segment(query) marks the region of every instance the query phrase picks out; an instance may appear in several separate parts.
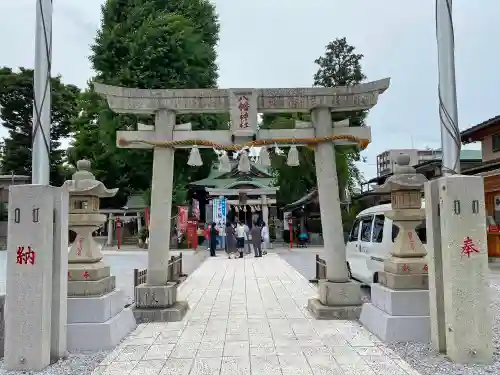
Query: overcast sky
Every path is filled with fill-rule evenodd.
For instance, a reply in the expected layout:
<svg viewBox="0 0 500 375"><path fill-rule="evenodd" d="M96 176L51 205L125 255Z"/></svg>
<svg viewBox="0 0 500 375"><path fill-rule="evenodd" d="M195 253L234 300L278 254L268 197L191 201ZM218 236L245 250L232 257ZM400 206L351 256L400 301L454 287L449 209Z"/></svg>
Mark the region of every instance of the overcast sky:
<svg viewBox="0 0 500 375"><path fill-rule="evenodd" d="M214 0L220 19L221 29L218 55L220 87L288 87L311 86L316 67L313 61L324 52L325 45L334 38L343 37L364 56L363 69L369 81L391 76L391 87L380 98L379 103L370 113L368 123L372 128L373 141L364 153L369 163L360 166L368 179L376 174L375 156L388 148L409 148L440 147L437 98L437 56L435 36L434 0L254 0L245 2L240 0ZM499 34L500 1L496 0L453 0L456 48L456 65L459 117L460 128L464 129L499 114L500 62ZM54 1L53 40L53 74L61 74L64 81L83 87L93 74L88 61L89 49L100 22L100 6L105 0L65 1ZM35 0L1 0L0 7L0 66L33 67Z"/></svg>

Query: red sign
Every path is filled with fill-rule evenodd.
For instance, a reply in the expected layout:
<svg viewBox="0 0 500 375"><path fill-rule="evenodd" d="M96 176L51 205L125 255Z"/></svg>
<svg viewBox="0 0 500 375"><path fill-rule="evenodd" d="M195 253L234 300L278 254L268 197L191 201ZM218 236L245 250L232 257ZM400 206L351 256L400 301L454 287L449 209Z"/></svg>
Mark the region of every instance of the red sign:
<svg viewBox="0 0 500 375"><path fill-rule="evenodd" d="M88 271L85 271L82 275L83 279L84 277L86 281L88 279L90 275L89 275Z"/></svg>
<svg viewBox="0 0 500 375"><path fill-rule="evenodd" d="M423 268L424 273L425 272L428 272L428 266L426 263Z"/></svg>
<svg viewBox="0 0 500 375"><path fill-rule="evenodd" d="M244 96L240 96L238 100L238 108L240 111L240 121L239 128L244 129L248 128L249 126L248 120L249 116L249 110L250 106L248 97Z"/></svg>
<svg viewBox="0 0 500 375"><path fill-rule="evenodd" d="M150 211L149 207L146 207L145 210L145 218L146 228L149 228L150 218Z"/></svg>
<svg viewBox="0 0 500 375"><path fill-rule="evenodd" d="M405 264L403 264L403 269L402 267L403 272L410 272L410 268L409 265Z"/></svg>
<svg viewBox="0 0 500 375"><path fill-rule="evenodd" d="M186 236L187 247L190 248L196 249L198 245L198 241L197 232L198 225L197 221L193 220L189 220L187 225Z"/></svg>
<svg viewBox="0 0 500 375"><path fill-rule="evenodd" d="M185 233L187 228L188 216L188 207L184 206L178 206L178 207L177 228L179 232L181 232Z"/></svg>
<svg viewBox="0 0 500 375"><path fill-rule="evenodd" d="M288 219L288 224L291 226L293 222L292 219Z"/></svg>
<svg viewBox="0 0 500 375"><path fill-rule="evenodd" d="M461 254L462 256L465 255L469 258L471 253L478 253L480 252L478 248L475 245L472 239L468 236L464 239L464 242L461 248L462 250Z"/></svg>
<svg viewBox="0 0 500 375"><path fill-rule="evenodd" d="M413 250L415 250L415 245L412 232L408 232L408 236L410 248Z"/></svg>
<svg viewBox="0 0 500 375"><path fill-rule="evenodd" d="M78 237L77 250L76 255L79 256L81 256L82 251L83 247L83 243L84 239L85 238L81 237L79 239Z"/></svg>
<svg viewBox="0 0 500 375"><path fill-rule="evenodd" d="M33 265L35 262L35 253L30 246L27 247L27 251L25 251L25 246L18 246L16 264L29 264Z"/></svg>

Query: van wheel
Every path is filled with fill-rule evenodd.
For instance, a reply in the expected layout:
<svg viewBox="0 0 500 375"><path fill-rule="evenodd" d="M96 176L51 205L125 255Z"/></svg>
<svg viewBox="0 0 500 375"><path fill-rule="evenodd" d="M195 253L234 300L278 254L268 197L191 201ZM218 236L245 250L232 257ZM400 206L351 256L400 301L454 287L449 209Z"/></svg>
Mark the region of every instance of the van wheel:
<svg viewBox="0 0 500 375"><path fill-rule="evenodd" d="M373 278L373 283L378 283L379 279L379 277L378 272L375 272Z"/></svg>
<svg viewBox="0 0 500 375"><path fill-rule="evenodd" d="M352 274L349 262L346 262L347 266L348 274L349 279L352 279Z"/></svg>

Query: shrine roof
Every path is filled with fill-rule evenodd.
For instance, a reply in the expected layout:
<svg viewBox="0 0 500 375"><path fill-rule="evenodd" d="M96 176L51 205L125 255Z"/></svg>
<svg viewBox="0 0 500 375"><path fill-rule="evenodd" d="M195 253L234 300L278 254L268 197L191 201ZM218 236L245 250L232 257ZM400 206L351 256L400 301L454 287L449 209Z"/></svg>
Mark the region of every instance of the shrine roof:
<svg viewBox="0 0 500 375"><path fill-rule="evenodd" d="M266 188L272 186L273 177L267 168L259 166L252 162L251 165L251 169L250 173L242 173L237 170L238 162L235 160L231 162L231 172L222 172L218 171L218 165L214 164L210 173L205 179L191 182L190 185L218 188L230 188L242 184L246 184L253 185L258 188Z"/></svg>
<svg viewBox="0 0 500 375"><path fill-rule="evenodd" d="M207 178L190 183L190 185L202 186L206 187L217 188L237 188L237 185L242 184L255 186L257 188L266 188L272 186L273 178L257 178L253 177L245 178L228 178L220 179L207 177Z"/></svg>

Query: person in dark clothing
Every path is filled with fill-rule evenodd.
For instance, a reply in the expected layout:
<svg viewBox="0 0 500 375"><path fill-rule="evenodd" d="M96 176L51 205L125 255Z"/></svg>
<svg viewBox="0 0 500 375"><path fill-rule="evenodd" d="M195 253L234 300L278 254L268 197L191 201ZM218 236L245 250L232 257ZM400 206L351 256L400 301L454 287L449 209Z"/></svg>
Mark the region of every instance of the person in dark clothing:
<svg viewBox="0 0 500 375"><path fill-rule="evenodd" d="M213 257L217 255L215 254L217 241L218 231L216 228L215 222L211 224L210 235L210 256L212 256Z"/></svg>

